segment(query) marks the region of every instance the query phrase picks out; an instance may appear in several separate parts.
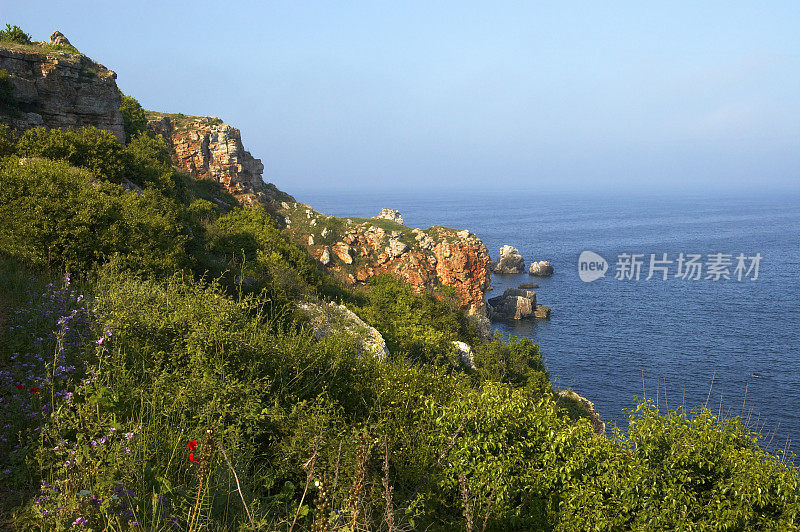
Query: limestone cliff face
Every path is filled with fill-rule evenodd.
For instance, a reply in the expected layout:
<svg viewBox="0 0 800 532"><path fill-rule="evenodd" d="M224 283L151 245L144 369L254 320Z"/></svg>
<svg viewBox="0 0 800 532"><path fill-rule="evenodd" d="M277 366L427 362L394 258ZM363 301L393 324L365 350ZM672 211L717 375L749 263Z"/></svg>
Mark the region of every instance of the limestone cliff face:
<svg viewBox="0 0 800 532"><path fill-rule="evenodd" d="M7 71L12 85L15 111L2 118L16 129L23 130L39 126L54 128L77 128L92 126L111 132L124 144L125 138L122 117L119 110L121 97L115 81L117 74L80 54L51 50L42 45L0 46L0 70Z"/></svg>
<svg viewBox="0 0 800 532"><path fill-rule="evenodd" d="M304 204L284 202L278 212L284 217L287 233L299 244L303 246L333 274L348 284L364 283L376 275L387 273L407 282L418 292L433 290L441 286L452 286L461 304L470 314L485 316L486 309L485 294L490 285L489 254L481 240L466 230L459 231L437 226L426 230L409 228L394 221L385 219L336 218L320 214Z"/></svg>
<svg viewBox="0 0 800 532"><path fill-rule="evenodd" d="M218 117L188 117L184 115L171 115L151 112L148 127L153 131L163 136L172 148L174 162L178 167L199 177L211 179L219 182L243 203L268 203L275 200L294 200L290 196L281 192L273 185L264 183L262 179L263 165L260 160L255 158L244 148L239 130L222 122Z"/></svg>

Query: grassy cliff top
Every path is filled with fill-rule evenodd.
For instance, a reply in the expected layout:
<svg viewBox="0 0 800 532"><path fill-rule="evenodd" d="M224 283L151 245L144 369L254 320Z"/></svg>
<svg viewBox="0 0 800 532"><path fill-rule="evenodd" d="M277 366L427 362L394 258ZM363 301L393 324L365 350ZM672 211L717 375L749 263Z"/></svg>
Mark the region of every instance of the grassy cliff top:
<svg viewBox="0 0 800 532"><path fill-rule="evenodd" d="M158 120L164 118L169 118L172 125L175 129L185 129L197 121L210 125L219 125L223 123L222 119L217 117L188 115L181 113L168 113L146 110L145 112L147 120Z"/></svg>

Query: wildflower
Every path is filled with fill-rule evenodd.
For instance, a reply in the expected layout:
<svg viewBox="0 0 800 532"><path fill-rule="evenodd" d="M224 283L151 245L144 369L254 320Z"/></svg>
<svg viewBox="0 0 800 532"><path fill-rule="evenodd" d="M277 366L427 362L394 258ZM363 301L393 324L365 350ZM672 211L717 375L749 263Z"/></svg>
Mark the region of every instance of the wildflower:
<svg viewBox="0 0 800 532"><path fill-rule="evenodd" d="M190 453L189 456L189 461L192 462L197 462L199 461L195 458L194 453Z"/></svg>
<svg viewBox="0 0 800 532"><path fill-rule="evenodd" d="M195 451L197 448L197 441L195 440L190 440L187 444L188 447L190 451Z"/></svg>
<svg viewBox="0 0 800 532"><path fill-rule="evenodd" d="M127 432L129 433L125 433L124 438L125 436L125 439L129 440L133 437L133 433L131 432Z"/></svg>
<svg viewBox="0 0 800 532"><path fill-rule="evenodd" d="M33 394L35 394L39 392L40 390L40 388L38 387L33 387L30 389L30 393Z"/></svg>
<svg viewBox="0 0 800 532"><path fill-rule="evenodd" d="M72 522L72 526L74 527L76 526L80 526L88 524L88 520L82 517L78 517Z"/></svg>
<svg viewBox="0 0 800 532"><path fill-rule="evenodd" d="M21 390L25 388L22 384L19 383L14 386L19 390Z"/></svg>

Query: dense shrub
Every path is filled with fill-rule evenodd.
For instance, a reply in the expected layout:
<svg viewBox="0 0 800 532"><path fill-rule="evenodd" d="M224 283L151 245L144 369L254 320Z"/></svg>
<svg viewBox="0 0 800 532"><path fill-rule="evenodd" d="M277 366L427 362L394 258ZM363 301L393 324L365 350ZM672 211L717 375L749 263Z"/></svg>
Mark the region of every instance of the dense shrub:
<svg viewBox="0 0 800 532"><path fill-rule="evenodd" d="M146 113L137 100L131 96L123 95L120 107L120 111L122 115L126 139L126 142L128 142L137 135L146 131L147 121Z"/></svg>
<svg viewBox="0 0 800 532"><path fill-rule="evenodd" d="M17 152L22 157L41 157L50 159L67 161L73 166L82 167L92 171L99 177L118 183L122 183L125 172L125 163L122 153L122 147L116 137L112 134L92 127L74 130L49 129L40 127L29 130L22 134L17 144Z"/></svg>
<svg viewBox="0 0 800 532"><path fill-rule="evenodd" d="M0 30L0 42L8 42L18 44L31 44L31 36L23 31L19 26L15 25L6 24L6 30Z"/></svg>
<svg viewBox="0 0 800 532"><path fill-rule="evenodd" d="M168 200L150 189L141 194L124 191L119 185L96 181L89 172L71 167L63 162L40 159L20 159L11 156L0 163L0 224L3 228L0 238L0 250L40 267L53 267L84 271L90 270L94 265L117 256L124 266L138 273L170 273L183 267L187 260L178 209Z"/></svg>
<svg viewBox="0 0 800 532"><path fill-rule="evenodd" d="M382 275L370 278L369 289L364 293L365 303L359 313L365 321L379 330L384 337L390 352L401 354L413 362L443 364L454 367L460 364L452 344L456 340L472 342L476 339L476 333L463 311L456 308L451 302L439 300L431 293L414 294L410 286L388 275Z"/></svg>

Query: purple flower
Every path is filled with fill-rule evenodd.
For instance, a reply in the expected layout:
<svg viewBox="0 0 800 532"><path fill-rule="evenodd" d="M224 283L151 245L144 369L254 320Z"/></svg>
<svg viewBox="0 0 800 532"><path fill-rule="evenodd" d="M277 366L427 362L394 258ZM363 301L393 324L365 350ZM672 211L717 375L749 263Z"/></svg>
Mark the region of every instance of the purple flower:
<svg viewBox="0 0 800 532"><path fill-rule="evenodd" d="M72 523L72 527L78 526L82 526L88 524L88 520L82 517L77 517Z"/></svg>

